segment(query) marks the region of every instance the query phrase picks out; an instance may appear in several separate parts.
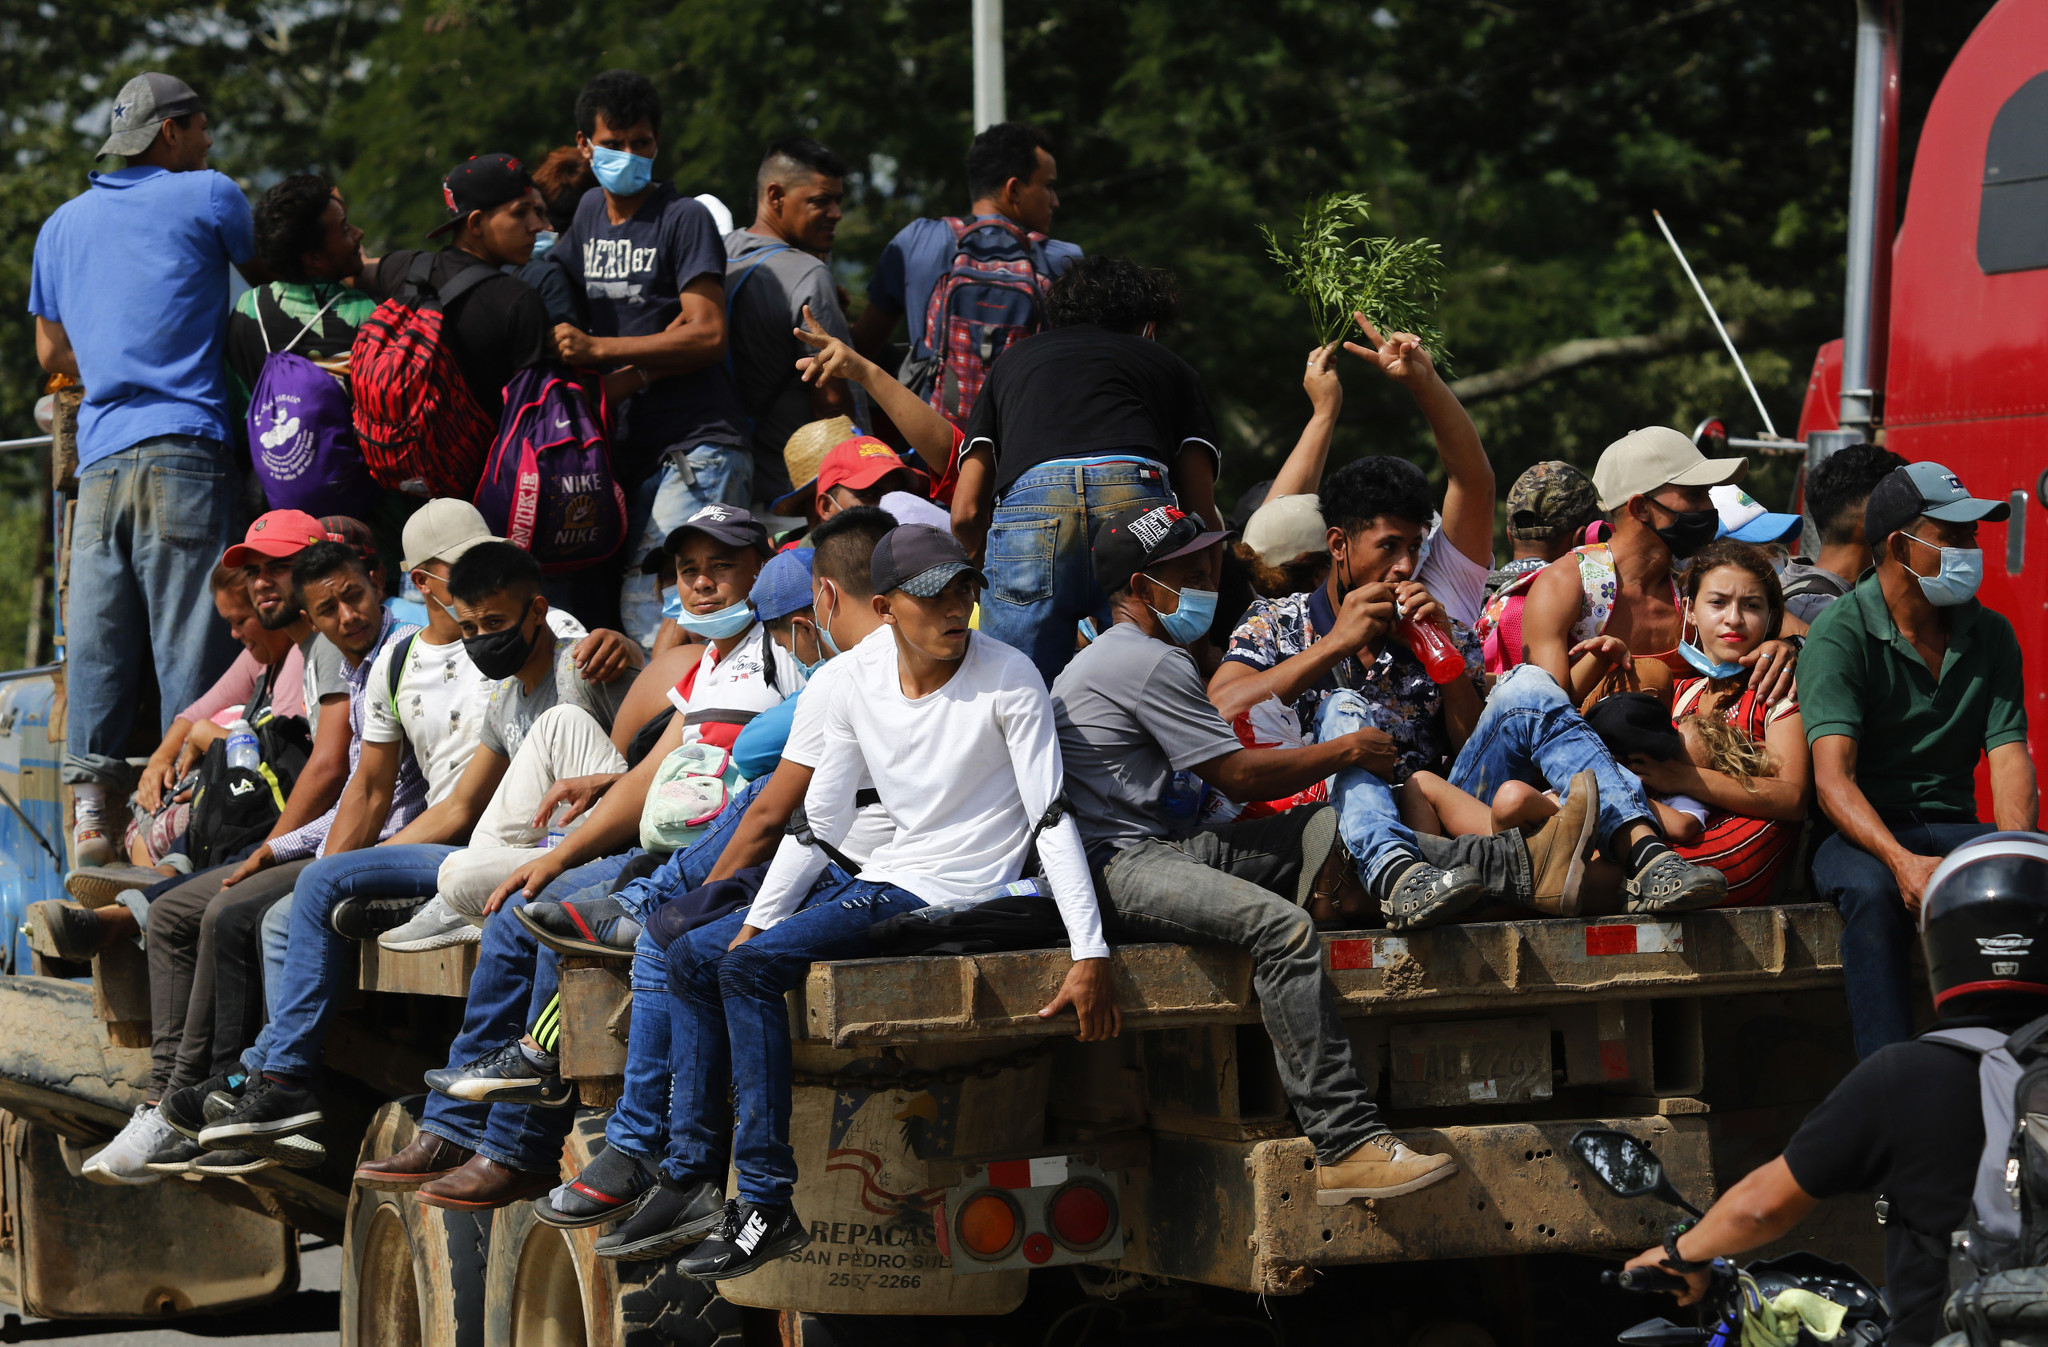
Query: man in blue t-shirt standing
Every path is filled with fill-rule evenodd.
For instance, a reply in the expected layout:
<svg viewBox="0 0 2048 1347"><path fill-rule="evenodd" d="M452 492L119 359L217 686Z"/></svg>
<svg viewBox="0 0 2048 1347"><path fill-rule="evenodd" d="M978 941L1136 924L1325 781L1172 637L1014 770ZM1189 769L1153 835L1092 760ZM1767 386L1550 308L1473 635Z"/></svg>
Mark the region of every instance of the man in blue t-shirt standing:
<svg viewBox="0 0 2048 1347"><path fill-rule="evenodd" d="M119 827L108 811L127 789L124 753L138 696L145 648L134 633L147 631L162 708L157 734L230 663L234 644L221 624L195 619L209 604L209 573L235 533L235 481L228 459L229 399L223 353L228 314L228 264L247 264L254 251L252 208L231 179L208 169L208 117L196 92L177 78L152 71L128 81L113 103L110 134L97 156L124 155L127 167L90 174L90 189L62 205L44 225L35 244L28 310L36 316L36 350L43 369L76 377L85 388L77 435L79 493L72 533L66 623L69 709L62 779L73 788L75 865L111 863Z"/></svg>
<svg viewBox="0 0 2048 1347"><path fill-rule="evenodd" d="M958 244L946 219L921 217L904 227L883 250L868 289L868 304L852 327L853 346L865 357L887 365L885 349L901 319L907 319L910 360L926 360L934 354L926 328L928 307L935 287L951 268ZM973 220L998 216L1034 234L1048 235L1058 205L1057 168L1051 139L1038 128L1017 121L993 124L976 136L966 158L966 172ZM1039 251L1047 271L1038 280L1045 287L1083 253L1077 245L1048 237ZM986 230L969 238L999 237L997 230Z"/></svg>
<svg viewBox="0 0 2048 1347"><path fill-rule="evenodd" d="M564 323L555 328L556 351L570 365L605 368L607 399L621 411L614 435L614 466L629 494L629 545L621 604L624 631L649 648L662 621L656 577L641 572L637 563L706 504L749 505L753 482L750 425L727 372L724 285L727 257L719 231L706 207L651 176L659 146L660 100L650 80L634 72L613 69L593 78L577 98L578 144L600 185L583 196L571 223L546 256L563 267L588 299L589 331Z"/></svg>

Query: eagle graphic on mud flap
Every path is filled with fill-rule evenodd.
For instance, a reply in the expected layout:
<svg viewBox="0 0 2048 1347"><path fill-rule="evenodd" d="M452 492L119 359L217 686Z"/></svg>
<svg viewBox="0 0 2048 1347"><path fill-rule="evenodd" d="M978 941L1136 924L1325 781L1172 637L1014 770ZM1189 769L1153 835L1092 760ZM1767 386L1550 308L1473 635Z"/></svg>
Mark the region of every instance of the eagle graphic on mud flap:
<svg viewBox="0 0 2048 1347"><path fill-rule="evenodd" d="M943 1198L944 1188L925 1186L924 1159L951 1154L959 1107L960 1085L940 1083L925 1091L893 1090L875 1092L846 1087L835 1092L829 1134L826 1170L854 1172L860 1176L860 1203L865 1210L882 1217L920 1221Z"/></svg>

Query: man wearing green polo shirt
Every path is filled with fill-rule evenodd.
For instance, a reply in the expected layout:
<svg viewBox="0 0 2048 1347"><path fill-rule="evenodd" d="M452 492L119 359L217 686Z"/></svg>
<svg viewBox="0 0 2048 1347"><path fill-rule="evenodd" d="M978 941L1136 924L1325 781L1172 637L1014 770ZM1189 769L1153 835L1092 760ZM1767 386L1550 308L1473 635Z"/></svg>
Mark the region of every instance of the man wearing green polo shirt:
<svg viewBox="0 0 2048 1347"><path fill-rule="evenodd" d="M1977 523L2007 519L2007 504L1971 498L1954 474L1937 463L1915 463L1896 469L1874 487L1864 511L1876 569L1815 619L1799 670L1799 692L1821 806L1838 830L1815 853L1812 871L1818 891L1838 905L1844 920L1843 965L1858 1056L1914 1034L1908 963L1924 891L1941 858L1962 843L1995 829L2033 830L2039 821L2036 776L2027 743L2021 653L2010 622L1974 599L1983 573ZM1978 821L1973 777L1980 754L1988 755L1995 823Z"/></svg>

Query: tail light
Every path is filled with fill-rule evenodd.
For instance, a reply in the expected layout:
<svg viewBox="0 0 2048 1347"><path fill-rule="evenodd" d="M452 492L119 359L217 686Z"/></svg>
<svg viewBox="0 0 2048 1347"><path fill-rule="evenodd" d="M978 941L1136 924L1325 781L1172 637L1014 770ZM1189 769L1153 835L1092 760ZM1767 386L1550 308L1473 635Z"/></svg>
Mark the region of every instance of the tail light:
<svg viewBox="0 0 2048 1347"><path fill-rule="evenodd" d="M1079 1253L1093 1252L1104 1244L1115 1228L1116 1200L1103 1185L1091 1179L1074 1179L1056 1190L1047 1206L1048 1227L1053 1238L1062 1248Z"/></svg>
<svg viewBox="0 0 2048 1347"><path fill-rule="evenodd" d="M1122 1255L1124 1243L1117 1176L1095 1164L1088 1158L1063 1156L1035 1157L966 1166L962 1183L949 1190L945 1205L956 1273L1019 1269L1115 1259Z"/></svg>
<svg viewBox="0 0 2048 1347"><path fill-rule="evenodd" d="M955 1232L960 1250L983 1263L1003 1260L1015 1251L1022 1237L1023 1223L1022 1214L1015 1200L1002 1190L989 1188L975 1194L960 1205L955 1221Z"/></svg>

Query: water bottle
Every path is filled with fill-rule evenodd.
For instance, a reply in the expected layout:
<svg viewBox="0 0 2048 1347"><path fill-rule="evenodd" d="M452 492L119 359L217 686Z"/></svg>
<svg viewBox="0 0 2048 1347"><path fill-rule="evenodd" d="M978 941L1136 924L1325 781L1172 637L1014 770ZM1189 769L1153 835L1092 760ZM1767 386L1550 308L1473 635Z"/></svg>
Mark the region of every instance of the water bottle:
<svg viewBox="0 0 2048 1347"><path fill-rule="evenodd" d="M256 737L246 719L237 719L229 725L225 752L228 765L231 769L238 768L254 771L260 767L261 757Z"/></svg>
<svg viewBox="0 0 2048 1347"><path fill-rule="evenodd" d="M1163 800L1163 805L1167 814L1177 820L1192 820L1197 814L1205 784L1194 772L1187 770L1176 771L1170 782Z"/></svg>
<svg viewBox="0 0 2048 1347"><path fill-rule="evenodd" d="M562 817L568 808L567 804L558 806L550 815L548 831L540 846L550 849L558 845L566 836L567 828L562 821Z"/></svg>

